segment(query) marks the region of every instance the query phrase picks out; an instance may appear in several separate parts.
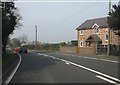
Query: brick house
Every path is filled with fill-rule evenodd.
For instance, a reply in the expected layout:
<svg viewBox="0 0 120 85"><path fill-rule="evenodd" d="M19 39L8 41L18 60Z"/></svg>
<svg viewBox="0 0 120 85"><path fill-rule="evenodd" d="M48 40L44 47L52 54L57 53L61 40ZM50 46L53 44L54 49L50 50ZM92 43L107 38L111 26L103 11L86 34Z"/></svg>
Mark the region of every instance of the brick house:
<svg viewBox="0 0 120 85"><path fill-rule="evenodd" d="M77 30L78 42L78 46L77 50L79 53L92 54L97 54L97 47L98 45L107 46L108 44L108 39L109 37L108 28L109 30L107 22L107 17L103 17L101 18L91 19L87 20L79 26L76 30ZM110 44L115 45L113 44L118 45L118 35L114 35L116 34L111 30L113 29L110 29Z"/></svg>

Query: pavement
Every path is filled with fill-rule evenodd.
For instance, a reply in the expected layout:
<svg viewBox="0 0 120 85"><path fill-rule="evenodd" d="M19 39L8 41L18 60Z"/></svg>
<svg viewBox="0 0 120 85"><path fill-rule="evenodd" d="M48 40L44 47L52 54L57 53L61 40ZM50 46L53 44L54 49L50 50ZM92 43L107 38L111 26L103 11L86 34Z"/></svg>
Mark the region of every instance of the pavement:
<svg viewBox="0 0 120 85"><path fill-rule="evenodd" d="M82 54L69 52L65 52L55 51L42 51L36 50L38 51L33 50L29 50L29 52L36 52L36 53L40 52L44 52L51 53L52 52L53 53L57 53L68 54L80 56L93 57L93 58L106 59L110 60L119 61L120 63L120 56L114 56L108 55L110 56L104 55L94 55Z"/></svg>
<svg viewBox="0 0 120 85"><path fill-rule="evenodd" d="M80 56L93 57L94 58L105 59L110 60L119 61L120 63L120 56L113 56L101 55L93 55L81 54L76 53L64 52L56 52L59 53L68 54Z"/></svg>

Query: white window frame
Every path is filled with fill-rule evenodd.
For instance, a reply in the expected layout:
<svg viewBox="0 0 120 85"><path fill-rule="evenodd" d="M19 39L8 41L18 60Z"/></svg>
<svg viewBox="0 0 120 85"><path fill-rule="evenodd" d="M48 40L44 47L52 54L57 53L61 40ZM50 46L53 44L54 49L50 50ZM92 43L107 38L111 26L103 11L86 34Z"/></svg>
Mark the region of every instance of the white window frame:
<svg viewBox="0 0 120 85"><path fill-rule="evenodd" d="M83 35L83 30L80 30L80 35Z"/></svg>
<svg viewBox="0 0 120 85"><path fill-rule="evenodd" d="M94 30L94 34L99 34L99 30L100 31L98 27L95 27ZM98 29L98 33L97 31Z"/></svg>
<svg viewBox="0 0 120 85"><path fill-rule="evenodd" d="M109 41L106 39L106 35L108 35L108 39L109 39L109 35L107 34L105 34L105 41Z"/></svg>
<svg viewBox="0 0 120 85"><path fill-rule="evenodd" d="M83 41L80 41L80 47L83 47ZM82 46L81 44L82 42Z"/></svg>
<svg viewBox="0 0 120 85"><path fill-rule="evenodd" d="M99 34L100 30L99 29L99 25L97 25L96 23L92 26L94 33L94 34ZM96 32L98 28L98 32L96 33Z"/></svg>

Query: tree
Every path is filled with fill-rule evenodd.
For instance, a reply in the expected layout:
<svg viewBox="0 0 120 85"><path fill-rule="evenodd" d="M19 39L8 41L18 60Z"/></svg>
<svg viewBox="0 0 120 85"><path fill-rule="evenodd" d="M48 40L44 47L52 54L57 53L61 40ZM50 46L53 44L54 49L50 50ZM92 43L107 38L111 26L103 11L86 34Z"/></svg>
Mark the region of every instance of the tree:
<svg viewBox="0 0 120 85"><path fill-rule="evenodd" d="M15 38L14 37L11 41L11 43L15 49L15 47L20 47L21 45L21 43L19 39Z"/></svg>
<svg viewBox="0 0 120 85"><path fill-rule="evenodd" d="M78 41L77 40L73 40L71 41L72 45L73 46L77 46L78 45Z"/></svg>
<svg viewBox="0 0 120 85"><path fill-rule="evenodd" d="M114 29L112 30L116 33L115 34L120 36L120 4L117 5L119 6L115 5L111 6L113 7L112 11L109 13L108 22L109 27L112 29ZM120 2L119 1L119 3L120 3Z"/></svg>
<svg viewBox="0 0 120 85"><path fill-rule="evenodd" d="M66 42L60 42L61 47L62 46L66 46Z"/></svg>
<svg viewBox="0 0 120 85"><path fill-rule="evenodd" d="M28 39L26 35L25 34L23 35L18 38L20 40L21 44L26 43L24 44L28 43Z"/></svg>
<svg viewBox="0 0 120 85"><path fill-rule="evenodd" d="M14 32L12 31L16 29L14 28L17 28L22 25L20 24L19 20L21 20L21 17L19 13L18 15L18 10L15 6L14 2L1 2L2 4L2 8L1 6L2 10L2 52L5 53L6 49L7 41L10 34Z"/></svg>

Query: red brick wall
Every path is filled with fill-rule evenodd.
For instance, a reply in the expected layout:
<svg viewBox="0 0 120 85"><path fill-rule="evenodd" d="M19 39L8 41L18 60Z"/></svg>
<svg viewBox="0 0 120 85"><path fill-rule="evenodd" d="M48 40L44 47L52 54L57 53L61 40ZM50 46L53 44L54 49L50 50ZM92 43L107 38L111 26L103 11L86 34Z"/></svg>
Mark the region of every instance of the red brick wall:
<svg viewBox="0 0 120 85"><path fill-rule="evenodd" d="M78 53L81 54L94 55L95 53L94 49L95 51L94 47L82 47L84 48L80 48Z"/></svg>
<svg viewBox="0 0 120 85"><path fill-rule="evenodd" d="M60 46L60 52L67 52L76 53L77 46Z"/></svg>

